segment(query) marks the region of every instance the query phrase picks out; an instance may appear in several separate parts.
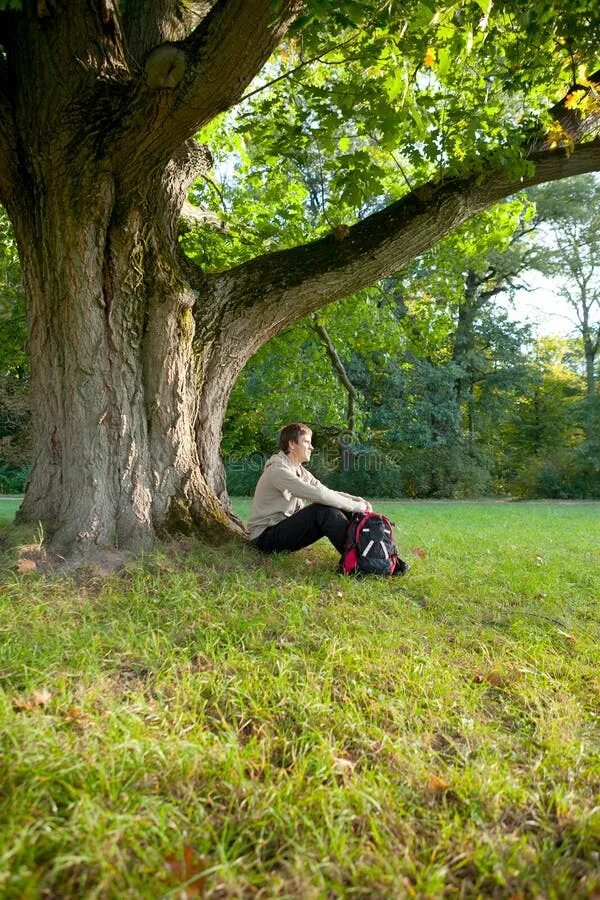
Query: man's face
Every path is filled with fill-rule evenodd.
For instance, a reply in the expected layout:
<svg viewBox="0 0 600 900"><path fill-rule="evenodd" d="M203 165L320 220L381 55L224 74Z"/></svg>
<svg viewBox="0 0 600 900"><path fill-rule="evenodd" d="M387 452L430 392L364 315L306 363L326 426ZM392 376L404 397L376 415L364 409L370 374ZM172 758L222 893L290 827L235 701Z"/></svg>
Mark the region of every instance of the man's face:
<svg viewBox="0 0 600 900"><path fill-rule="evenodd" d="M298 442L290 441L289 447L296 461L300 464L310 461L312 449L314 449L312 445L312 432L305 432L300 435Z"/></svg>

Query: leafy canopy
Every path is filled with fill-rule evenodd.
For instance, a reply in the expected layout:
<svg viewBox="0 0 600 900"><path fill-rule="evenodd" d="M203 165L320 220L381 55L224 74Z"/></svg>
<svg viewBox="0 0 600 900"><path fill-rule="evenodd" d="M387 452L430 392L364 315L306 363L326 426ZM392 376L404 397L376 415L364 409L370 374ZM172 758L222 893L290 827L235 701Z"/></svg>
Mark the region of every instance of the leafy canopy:
<svg viewBox="0 0 600 900"><path fill-rule="evenodd" d="M552 123L548 111L578 80L584 86L598 63L599 16L595 4L578 0L574 3L492 3L487 0L441 4L418 2L347 2L339 4L312 1L238 107L211 124L202 135L217 160L213 179L197 185L193 201L218 213L227 227L215 234L203 236L193 255L217 269L269 250L291 246L350 223L397 199L426 180L495 169L524 173L530 164L524 159L528 147L549 129L558 141L560 126ZM569 94L571 106L592 102L583 89Z"/></svg>

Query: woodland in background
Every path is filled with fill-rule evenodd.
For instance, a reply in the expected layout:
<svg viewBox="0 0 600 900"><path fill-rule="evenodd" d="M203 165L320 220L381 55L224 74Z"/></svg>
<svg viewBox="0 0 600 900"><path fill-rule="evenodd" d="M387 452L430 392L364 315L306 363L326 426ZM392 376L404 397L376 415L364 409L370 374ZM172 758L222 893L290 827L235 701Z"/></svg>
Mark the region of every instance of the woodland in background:
<svg viewBox="0 0 600 900"><path fill-rule="evenodd" d="M598 387L600 328L600 184L595 175L586 175L534 189L483 212L394 277L302 321L268 343L248 364L232 394L225 422L223 448L231 494L251 494L281 422L306 420L315 431L317 451L310 468L331 485L374 497L462 498L489 495L560 498L600 498L600 398ZM555 292L570 303L572 328L568 336L536 338L529 323L517 324L497 301L526 286L525 274L535 270L551 278Z"/></svg>
<svg viewBox="0 0 600 900"><path fill-rule="evenodd" d="M600 183L592 174L536 188L480 214L397 275L298 323L269 341L247 365L232 394L227 413L222 447L230 494L251 494L281 422L302 419L314 427L317 450L310 468L331 485L369 496L455 498L495 494L523 497L600 498L600 394L599 390L600 296ZM29 467L28 365L25 350L25 318L17 253L5 215L0 218L0 312L3 330L0 345L0 492L22 492ZM511 297L533 269L553 278L554 288L572 307L573 329L569 335L536 339L528 323L516 324L497 300ZM223 245L236 239L221 221L188 223L182 239L188 252L223 253ZM219 190L226 190L226 172Z"/></svg>
<svg viewBox="0 0 600 900"><path fill-rule="evenodd" d="M29 468L30 456L29 426L30 420L28 386L29 367L26 352L26 317L19 262L12 230L3 209L0 206L0 493L22 493Z"/></svg>

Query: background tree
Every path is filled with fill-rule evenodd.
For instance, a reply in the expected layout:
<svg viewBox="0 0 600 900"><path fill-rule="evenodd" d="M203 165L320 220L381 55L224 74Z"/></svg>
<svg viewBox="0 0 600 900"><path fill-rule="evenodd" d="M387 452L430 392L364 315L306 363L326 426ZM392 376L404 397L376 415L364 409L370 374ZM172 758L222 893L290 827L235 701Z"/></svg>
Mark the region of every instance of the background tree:
<svg viewBox="0 0 600 900"><path fill-rule="evenodd" d="M516 333L510 342L510 329L502 312L495 309L494 302L499 295L512 295L521 285L520 275L527 268L532 249L524 239L533 230L530 224L534 209L522 199L514 199L482 214L445 239L406 270L402 293L410 298L409 305L414 308L417 297L420 305L432 301L439 312L445 315L449 330L450 358L456 369L455 385L457 409L463 420L463 430L470 441L475 434L475 392L501 363L511 342L511 352L518 355L520 334ZM413 329L419 330L418 317L412 313Z"/></svg>
<svg viewBox="0 0 600 900"><path fill-rule="evenodd" d="M26 332L25 309L17 251L12 230L4 211L0 208L0 436L0 491L8 493L18 493L22 491L30 457L28 434L29 428L28 361L25 351Z"/></svg>
<svg viewBox="0 0 600 900"><path fill-rule="evenodd" d="M587 175L534 189L530 195L535 203L540 234L539 238L546 246L537 252L534 262L537 269L553 279L553 289L572 309L575 322L575 329L581 339L585 362L585 372L588 398L593 398L598 391L597 372L600 344L600 182L595 175Z"/></svg>
<svg viewBox="0 0 600 900"><path fill-rule="evenodd" d="M227 524L226 491L219 451L222 422L231 387L246 362L267 339L324 304L349 295L400 268L469 217L521 187L599 168L600 143L594 139L596 92L585 70L596 54L598 26L596 4L522 4L426 6L344 0L332 11L328 4L295 0L220 0L210 3L25 0L18 7L0 11L0 197L14 226L27 302L33 414L33 464L21 516L44 522L59 553L82 552L107 544L133 548L149 545L157 529L185 529L207 522ZM177 246L178 219L189 185L211 165L209 153L193 136L237 104L287 33L290 38L228 125L236 135L251 133L271 174L292 145L311 152L315 142L327 165L322 173L345 218L328 235L308 217L294 240L243 244L239 260L220 271L194 267ZM278 85L296 86L291 103Z"/></svg>
<svg viewBox="0 0 600 900"><path fill-rule="evenodd" d="M246 493L252 490L260 468L252 459L241 479L244 444L235 441L244 420L251 421L256 435L263 428L268 453L279 421L286 417L286 409L309 415L322 447L332 435L348 430L348 417L343 403L349 387L340 376L340 365L353 390L353 401L361 426L347 444L344 480L331 450L316 456L315 466L325 466L330 483L352 483L358 492L376 496L473 496L490 488L497 450L493 430L510 405L525 370L529 330L509 321L506 313L492 303L499 292L511 288L530 251L519 243L532 207L517 199L479 215L404 270L401 277L385 279L378 287L322 313L329 342L337 349L333 365L330 351L323 352L307 324L286 331L286 340L274 339L250 362L234 391L225 426L225 444L237 454L232 489Z"/></svg>
<svg viewBox="0 0 600 900"><path fill-rule="evenodd" d="M455 496L476 495L491 489L496 451L493 426L503 415L512 389L523 377L529 330L510 321L506 312L494 305L495 297L514 288L530 250L518 242L526 231L527 207L517 199L478 216L405 269L400 280L387 283L397 303L397 311L406 340L404 350L381 371L374 394L380 427L388 422L387 453L397 459L396 490L419 496Z"/></svg>
<svg viewBox="0 0 600 900"><path fill-rule="evenodd" d="M581 354L576 343L566 338L546 338L539 339L533 346L528 368L528 376L517 385L512 393L509 415L499 420L498 425L500 443L503 448L498 467L501 478L509 492L526 497L543 497L566 498L599 496L598 484L590 480L581 452L583 437L579 408L585 393L585 381L580 375Z"/></svg>
<svg viewBox="0 0 600 900"><path fill-rule="evenodd" d="M540 235L545 245L536 255L535 266L542 272L553 279L553 290L567 302L573 313L574 331L581 345L586 383L585 398L578 407L584 438L578 449L576 469L580 482L578 490L581 494L597 496L600 492L600 395L598 375L600 359L600 211L600 182L593 174L538 188L531 195L536 204Z"/></svg>

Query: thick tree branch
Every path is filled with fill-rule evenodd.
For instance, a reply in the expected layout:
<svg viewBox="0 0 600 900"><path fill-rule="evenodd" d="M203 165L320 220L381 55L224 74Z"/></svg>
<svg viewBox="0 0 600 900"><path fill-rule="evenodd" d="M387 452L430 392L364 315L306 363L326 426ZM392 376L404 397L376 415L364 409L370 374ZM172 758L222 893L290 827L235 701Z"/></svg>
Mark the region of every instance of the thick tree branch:
<svg viewBox="0 0 600 900"><path fill-rule="evenodd" d="M180 147L167 166L162 178L162 189L158 195L161 199L162 208L158 211L165 225L165 235L169 244L174 246L177 242L177 233L181 213L190 185L202 175L209 171L212 165L212 158L206 146L199 144L191 138Z"/></svg>
<svg viewBox="0 0 600 900"><path fill-rule="evenodd" d="M135 89L123 122L123 135L116 150L117 161L132 180L169 158L177 147L219 113L229 108L240 99L251 80L260 70L280 41L301 8L302 0L284 0L276 6L269 0L219 0L184 42L163 44L152 51L146 59L143 80Z"/></svg>
<svg viewBox="0 0 600 900"><path fill-rule="evenodd" d="M127 81L130 75L124 49L118 0L99 0L85 3L25 3L22 12L14 18L14 26L7 42L7 55L16 124L23 144L27 151L45 156L57 149L56 159L68 158L71 166L77 165L73 157L80 151L85 152L97 139L96 131L105 131L107 122L98 123L104 109L107 85Z"/></svg>
<svg viewBox="0 0 600 900"><path fill-rule="evenodd" d="M163 43L183 40L205 18L215 0L197 0L191 3L183 0L129 0L122 18L129 52L137 63L141 64L149 51Z"/></svg>
<svg viewBox="0 0 600 900"><path fill-rule="evenodd" d="M550 113L558 126L543 136L539 145L540 149L551 149L555 146L561 146L570 147L590 136L597 133L598 125L598 87L600 83L600 70L591 74L585 86L577 83L572 85L566 95L556 104L551 108ZM579 100L573 106L569 101L578 96ZM592 110L591 115L587 107L588 102Z"/></svg>
<svg viewBox="0 0 600 900"><path fill-rule="evenodd" d="M600 170L600 138L586 143L577 143L598 131L600 107L594 85L600 82L600 70L590 77L585 103L573 103L581 93L575 85L550 111L558 125L550 134L523 141L523 152L533 166L531 175L519 177L499 170L460 178L440 179L413 190L401 200L349 227L339 227L328 237L305 245L261 257L207 280L207 290L227 299L223 312L224 318L246 343L251 354L269 338L286 326L332 301L343 298L395 272L433 246L448 233L476 214L504 198L533 185Z"/></svg>
<svg viewBox="0 0 600 900"><path fill-rule="evenodd" d="M333 368L337 375L338 379L348 395L347 406L347 423L348 429L352 434L355 429L355 403L357 396L357 392L355 387L351 381L332 341L326 329L318 320L314 315L312 319L314 329L324 346Z"/></svg>
<svg viewBox="0 0 600 900"><path fill-rule="evenodd" d="M337 229L335 233L306 245L262 256L221 274L206 277L207 290L227 299L222 318L240 335L250 339L254 350L284 327L332 301L345 297L399 269L430 248L448 233L476 214L504 198L533 185L589 172L600 170L600 138L576 148L568 157L563 149L539 152L530 159L534 164L533 174L521 178L498 172L489 172L485 178L480 175L425 185L385 209L370 216L347 229Z"/></svg>

